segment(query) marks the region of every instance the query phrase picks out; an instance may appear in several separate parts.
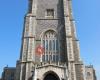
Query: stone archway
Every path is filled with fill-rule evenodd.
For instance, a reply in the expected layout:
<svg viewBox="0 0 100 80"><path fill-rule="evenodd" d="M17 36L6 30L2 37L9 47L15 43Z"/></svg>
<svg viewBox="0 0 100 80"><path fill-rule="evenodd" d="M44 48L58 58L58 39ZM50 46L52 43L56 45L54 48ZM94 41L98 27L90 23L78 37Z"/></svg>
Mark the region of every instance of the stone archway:
<svg viewBox="0 0 100 80"><path fill-rule="evenodd" d="M43 80L60 80L57 74L53 72L50 72L46 73L46 74Z"/></svg>

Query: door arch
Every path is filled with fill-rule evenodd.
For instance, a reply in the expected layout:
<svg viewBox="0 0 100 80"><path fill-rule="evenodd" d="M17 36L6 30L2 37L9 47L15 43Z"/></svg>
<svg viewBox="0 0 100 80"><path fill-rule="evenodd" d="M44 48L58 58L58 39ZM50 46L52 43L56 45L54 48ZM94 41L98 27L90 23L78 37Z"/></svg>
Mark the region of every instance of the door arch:
<svg viewBox="0 0 100 80"><path fill-rule="evenodd" d="M48 71L45 75L43 80L60 80L57 74L51 71L49 73Z"/></svg>

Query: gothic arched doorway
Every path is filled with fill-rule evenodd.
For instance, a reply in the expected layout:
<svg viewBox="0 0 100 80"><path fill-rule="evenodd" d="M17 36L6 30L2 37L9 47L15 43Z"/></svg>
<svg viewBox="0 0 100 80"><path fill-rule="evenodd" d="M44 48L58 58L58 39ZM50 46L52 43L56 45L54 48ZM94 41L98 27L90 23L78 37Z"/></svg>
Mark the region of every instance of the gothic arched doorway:
<svg viewBox="0 0 100 80"><path fill-rule="evenodd" d="M43 80L60 80L58 76L53 72L50 72L46 74Z"/></svg>

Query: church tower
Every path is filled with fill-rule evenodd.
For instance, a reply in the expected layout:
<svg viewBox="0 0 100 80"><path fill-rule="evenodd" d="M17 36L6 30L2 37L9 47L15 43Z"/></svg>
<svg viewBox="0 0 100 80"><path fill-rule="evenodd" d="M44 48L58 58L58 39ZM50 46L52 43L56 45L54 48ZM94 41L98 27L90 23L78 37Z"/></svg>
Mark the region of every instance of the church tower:
<svg viewBox="0 0 100 80"><path fill-rule="evenodd" d="M83 63L80 58L79 45L78 40L76 35L75 24L72 15L72 11L71 0L29 0L29 5L28 12L25 17L23 32L22 39L22 44L21 49L20 58L17 62L16 69L16 80L84 80L84 74Z"/></svg>

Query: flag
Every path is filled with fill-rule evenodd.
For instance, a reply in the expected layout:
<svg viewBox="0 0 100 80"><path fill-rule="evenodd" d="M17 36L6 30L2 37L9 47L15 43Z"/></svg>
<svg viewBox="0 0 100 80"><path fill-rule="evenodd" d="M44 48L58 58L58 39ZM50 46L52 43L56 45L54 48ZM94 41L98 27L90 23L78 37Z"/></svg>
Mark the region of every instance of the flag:
<svg viewBox="0 0 100 80"><path fill-rule="evenodd" d="M40 55L39 56L43 54L44 52L44 47L41 45L40 45L36 47L36 54Z"/></svg>

